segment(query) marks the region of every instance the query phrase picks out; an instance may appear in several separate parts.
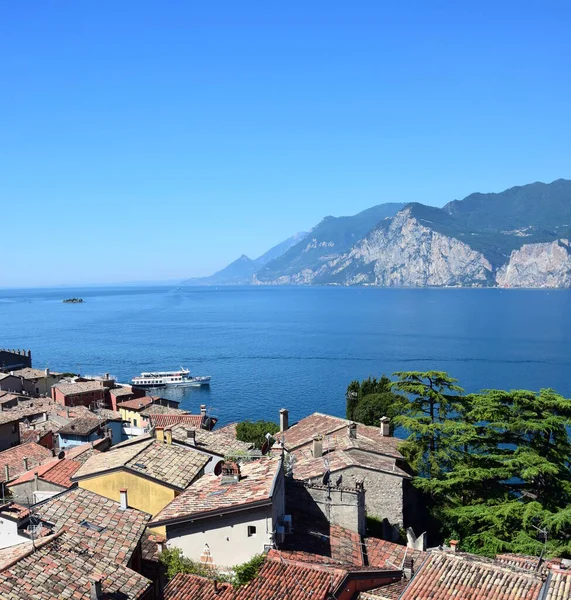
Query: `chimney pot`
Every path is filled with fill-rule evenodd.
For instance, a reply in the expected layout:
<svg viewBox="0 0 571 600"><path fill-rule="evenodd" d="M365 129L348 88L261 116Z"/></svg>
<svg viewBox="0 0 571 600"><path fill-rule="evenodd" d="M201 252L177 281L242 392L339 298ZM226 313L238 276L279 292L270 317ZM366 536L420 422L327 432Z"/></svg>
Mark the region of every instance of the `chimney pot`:
<svg viewBox="0 0 571 600"><path fill-rule="evenodd" d="M90 600L101 600L103 596L102 587L103 575L98 573L93 575L90 579L91 586L90 593Z"/></svg>
<svg viewBox="0 0 571 600"><path fill-rule="evenodd" d="M126 488L122 488L121 490L120 488L120 510L127 510L128 506L128 497L127 495L128 491Z"/></svg>
<svg viewBox="0 0 571 600"><path fill-rule="evenodd" d="M25 472L26 471L28 471L28 459L26 456L24 459L23 457L23 463Z"/></svg>
<svg viewBox="0 0 571 600"><path fill-rule="evenodd" d="M386 437L390 437L390 418L385 416L383 416L380 420L380 430L381 436Z"/></svg>
<svg viewBox="0 0 571 600"><path fill-rule="evenodd" d="M205 417L206 415L206 405L202 404L200 407L200 413L202 417Z"/></svg>
<svg viewBox="0 0 571 600"><path fill-rule="evenodd" d="M220 482L222 485L233 484L237 483L240 479L241 474L239 465L237 463L228 461L222 464L221 473L221 478Z"/></svg>
<svg viewBox="0 0 571 600"><path fill-rule="evenodd" d="M450 540L449 543L450 547L452 552L457 552L457 550L458 540Z"/></svg>
<svg viewBox="0 0 571 600"><path fill-rule="evenodd" d="M314 458L318 458L322 457L323 453L323 446L322 439L320 436L316 435L314 437L313 435L312 453Z"/></svg>
<svg viewBox="0 0 571 600"><path fill-rule="evenodd" d="M356 423L352 422L350 422L347 427L348 431L348 437L352 439L356 439L357 435L357 427Z"/></svg>
<svg viewBox="0 0 571 600"><path fill-rule="evenodd" d="M164 435L166 444L171 445L172 443L172 429L169 428L164 430Z"/></svg>
<svg viewBox="0 0 571 600"><path fill-rule="evenodd" d="M289 412L287 409L283 408L280 411L280 432L284 432L288 430L289 426Z"/></svg>

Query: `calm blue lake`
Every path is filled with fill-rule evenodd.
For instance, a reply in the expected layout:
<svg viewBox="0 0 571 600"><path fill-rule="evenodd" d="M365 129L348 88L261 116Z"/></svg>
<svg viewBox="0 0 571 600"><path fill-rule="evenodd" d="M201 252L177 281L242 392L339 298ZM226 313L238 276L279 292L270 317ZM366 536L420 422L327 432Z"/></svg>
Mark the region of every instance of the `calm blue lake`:
<svg viewBox="0 0 571 600"><path fill-rule="evenodd" d="M163 394L181 400L181 406L195 413L203 402L225 423L246 418L277 419L279 408L289 407L291 421L317 410L344 416L346 386L350 380L400 370L444 370L456 377L468 392L488 388L553 388L570 397L571 291L454 289L388 289L313 287L213 288L131 287L52 290L0 290L0 347L32 348L34 367L94 374L111 373L124 383L143 370L189 368L193 374L214 376L210 389L177 390ZM63 297L80 296L87 301L81 305L62 304Z"/></svg>

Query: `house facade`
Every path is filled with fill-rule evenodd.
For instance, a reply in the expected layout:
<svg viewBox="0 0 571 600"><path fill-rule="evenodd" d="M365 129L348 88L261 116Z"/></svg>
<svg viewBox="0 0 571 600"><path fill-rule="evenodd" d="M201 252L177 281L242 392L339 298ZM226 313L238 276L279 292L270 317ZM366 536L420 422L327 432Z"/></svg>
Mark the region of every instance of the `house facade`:
<svg viewBox="0 0 571 600"><path fill-rule="evenodd" d="M225 462L221 475L207 474L167 505L149 524L153 527L164 527L168 546L179 548L187 558L220 567L228 567L245 562L254 556L268 550L283 528L285 509L285 484L281 458L263 458L240 465Z"/></svg>

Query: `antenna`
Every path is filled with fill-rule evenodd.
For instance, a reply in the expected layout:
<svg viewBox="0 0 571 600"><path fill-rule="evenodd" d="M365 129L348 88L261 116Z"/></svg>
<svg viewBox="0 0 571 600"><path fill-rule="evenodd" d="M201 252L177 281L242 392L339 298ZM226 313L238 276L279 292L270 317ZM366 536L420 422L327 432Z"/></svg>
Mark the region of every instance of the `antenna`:
<svg viewBox="0 0 571 600"><path fill-rule="evenodd" d="M543 562L543 558L547 551L548 532L546 528L541 528L536 526L531 524L538 532L538 540L544 539L544 546L538 558L538 563L536 569L538 571Z"/></svg>

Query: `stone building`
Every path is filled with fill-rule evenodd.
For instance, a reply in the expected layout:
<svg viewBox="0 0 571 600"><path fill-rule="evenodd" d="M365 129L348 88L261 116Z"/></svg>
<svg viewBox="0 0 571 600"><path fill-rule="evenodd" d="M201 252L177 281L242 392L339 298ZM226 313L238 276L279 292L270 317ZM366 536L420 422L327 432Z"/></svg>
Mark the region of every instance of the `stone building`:
<svg viewBox="0 0 571 600"><path fill-rule="evenodd" d="M383 417L379 427L367 426L329 415L315 413L301 420L290 428L288 424L287 411L283 409L280 416L281 432L275 435L278 439L277 448L282 446L293 459L293 479L321 484L327 471L330 485L337 487L347 486L352 488L362 483L365 490L366 515L386 520L393 525L403 526L408 523L410 513L413 508L413 493L411 489L411 475L404 459L398 448L400 441L389 434L389 420Z"/></svg>

